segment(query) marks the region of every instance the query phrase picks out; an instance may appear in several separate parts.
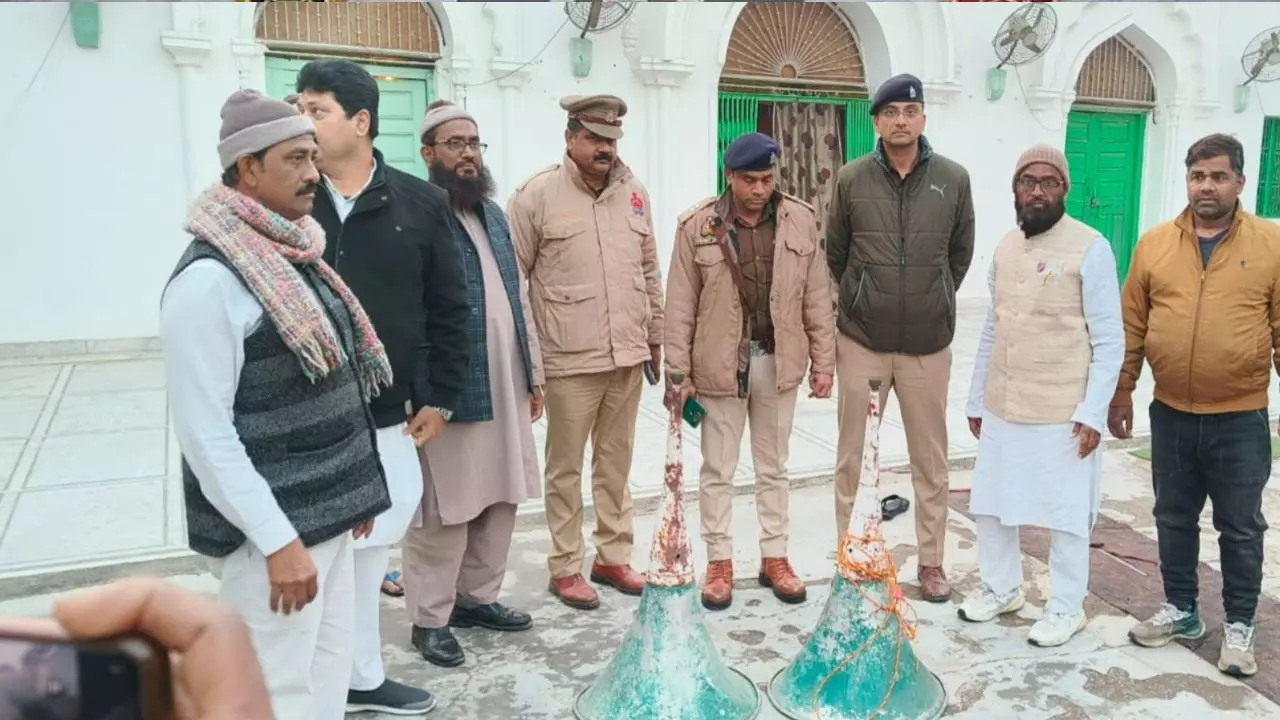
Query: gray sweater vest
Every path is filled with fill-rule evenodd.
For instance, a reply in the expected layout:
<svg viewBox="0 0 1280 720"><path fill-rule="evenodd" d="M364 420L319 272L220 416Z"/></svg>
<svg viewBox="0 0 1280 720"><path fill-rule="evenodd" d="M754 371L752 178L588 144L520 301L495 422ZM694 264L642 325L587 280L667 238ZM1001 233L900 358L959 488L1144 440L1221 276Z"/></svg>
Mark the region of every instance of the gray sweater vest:
<svg viewBox="0 0 1280 720"><path fill-rule="evenodd" d="M261 324L244 340L244 361L233 406L234 425L252 464L267 482L280 506L307 548L330 540L391 507L384 473L376 451L376 430L363 398L351 363L313 383L305 377L293 352L287 346L266 314ZM212 557L226 557L243 544L247 537L215 509L201 490L199 481L184 458L182 465L189 543L193 551ZM348 358L355 358L353 324L345 306L311 268L298 268L306 281L321 299L333 324L338 328ZM219 251L197 240L184 252L170 280L197 259L212 258L237 272Z"/></svg>

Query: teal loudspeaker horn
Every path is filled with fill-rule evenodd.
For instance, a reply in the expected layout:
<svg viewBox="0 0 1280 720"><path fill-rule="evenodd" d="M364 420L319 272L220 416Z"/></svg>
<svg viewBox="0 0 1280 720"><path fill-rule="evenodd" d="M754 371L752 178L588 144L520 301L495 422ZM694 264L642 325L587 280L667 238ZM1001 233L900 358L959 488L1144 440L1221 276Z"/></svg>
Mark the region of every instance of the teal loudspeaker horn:
<svg viewBox="0 0 1280 720"><path fill-rule="evenodd" d="M669 423L663 515L655 535L649 569L636 618L610 665L575 699L574 716L579 720L750 720L758 715L762 700L753 682L740 672L725 666L702 620L685 517L681 425L681 413L672 412Z"/></svg>
<svg viewBox="0 0 1280 720"><path fill-rule="evenodd" d="M911 610L896 581L897 571L884 543L879 488L880 381L872 379L861 477L848 529L843 538L830 595L817 627L796 658L773 678L767 690L770 701L781 714L794 720L934 720L942 715L948 702L942 682L922 665L913 650L914 623L906 617Z"/></svg>

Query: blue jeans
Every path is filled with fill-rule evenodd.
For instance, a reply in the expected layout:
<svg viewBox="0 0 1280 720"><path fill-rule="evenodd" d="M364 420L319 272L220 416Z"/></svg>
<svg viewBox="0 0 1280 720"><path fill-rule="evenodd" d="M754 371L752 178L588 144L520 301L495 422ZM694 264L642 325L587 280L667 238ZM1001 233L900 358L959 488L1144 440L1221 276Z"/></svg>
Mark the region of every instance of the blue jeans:
<svg viewBox="0 0 1280 720"><path fill-rule="evenodd" d="M1189 414L1154 400L1150 407L1155 522L1166 601L1185 612L1197 607L1199 550L1199 518L1207 498L1212 500L1213 524L1218 533L1226 621L1252 624L1261 588L1265 532L1268 527L1262 513L1262 494L1271 473L1271 430L1265 409L1217 414Z"/></svg>

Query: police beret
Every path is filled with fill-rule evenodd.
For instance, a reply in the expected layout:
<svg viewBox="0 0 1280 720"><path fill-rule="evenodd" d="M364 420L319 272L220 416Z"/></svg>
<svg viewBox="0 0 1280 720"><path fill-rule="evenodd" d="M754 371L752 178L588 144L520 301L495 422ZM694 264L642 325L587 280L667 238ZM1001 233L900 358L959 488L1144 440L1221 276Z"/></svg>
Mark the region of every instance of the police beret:
<svg viewBox="0 0 1280 720"><path fill-rule="evenodd" d="M726 171L760 171L772 169L779 155L779 146L774 139L761 133L751 133L736 138L724 152L724 167Z"/></svg>
<svg viewBox="0 0 1280 720"><path fill-rule="evenodd" d="M900 74L887 79L877 90L870 107L870 115L877 115L885 105L896 102L924 102L922 82L916 76L909 74Z"/></svg>

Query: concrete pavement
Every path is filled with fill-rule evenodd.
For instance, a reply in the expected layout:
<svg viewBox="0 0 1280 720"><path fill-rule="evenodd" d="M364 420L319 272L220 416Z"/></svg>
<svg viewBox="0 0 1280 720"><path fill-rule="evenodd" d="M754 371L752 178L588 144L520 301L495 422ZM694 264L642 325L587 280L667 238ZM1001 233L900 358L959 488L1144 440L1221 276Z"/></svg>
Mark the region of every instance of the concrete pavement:
<svg viewBox="0 0 1280 720"><path fill-rule="evenodd" d="M1162 720L1211 717L1220 720L1280 717L1280 707L1244 684L1219 674L1212 664L1179 645L1153 650L1131 647L1124 635L1134 620L1092 594L1087 607L1091 619L1085 631L1061 648L1039 649L1025 643L1027 628L1041 613L1049 590L1046 566L1028 555L1025 564L1029 604L1015 616L989 626L959 621L954 606L978 586L972 522L958 511L951 514L946 561L957 591L952 603L936 605L918 601L911 512L885 524L886 537L919 620L916 648L922 663L942 678L949 694L948 718L979 720ZM546 532L536 528L519 531L513 542L503 601L532 613L536 624L532 631L506 635L469 629L456 632L467 653L467 663L458 669L440 670L416 657L408 645L408 620L402 600L383 599L384 656L391 677L430 689L438 695L441 707L430 716L442 720L562 720L570 716L571 701L611 661L617 643L633 621L638 600L603 590L601 608L590 613L571 610L558 603L545 591ZM736 497L734 523L737 590L733 607L722 612L702 615L726 663L739 668L760 686L789 662L818 621L834 569L830 540L834 535L829 484L799 489L792 494L791 556L797 571L810 587L810 600L801 606L784 606L754 583L757 553L752 498ZM45 615L55 596L44 595L0 603L0 615ZM637 516L635 563L645 567L656 515ZM1107 485L1125 484L1126 450L1109 451ZM885 473L882 492L910 496L909 479L903 474ZM201 592L214 592L217 584L209 575L185 575L173 580ZM706 555L701 543L694 537L695 559L700 572ZM958 490L967 487L968 471L953 476ZM761 720L781 718L766 702ZM691 527L697 528L697 503L689 505ZM350 717L383 720L372 714Z"/></svg>

